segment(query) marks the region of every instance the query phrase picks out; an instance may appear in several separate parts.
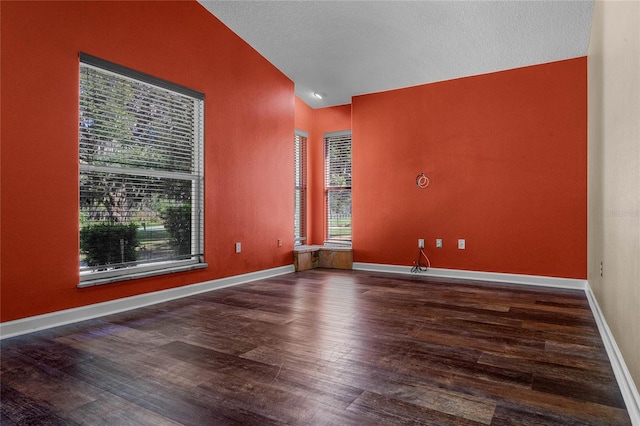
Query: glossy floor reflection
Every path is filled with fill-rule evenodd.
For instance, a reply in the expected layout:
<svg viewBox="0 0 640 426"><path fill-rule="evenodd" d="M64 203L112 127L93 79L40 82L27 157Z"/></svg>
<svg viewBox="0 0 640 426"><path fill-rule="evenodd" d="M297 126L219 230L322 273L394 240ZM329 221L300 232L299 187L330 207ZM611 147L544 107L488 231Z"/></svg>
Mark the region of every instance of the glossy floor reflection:
<svg viewBox="0 0 640 426"><path fill-rule="evenodd" d="M317 269L268 279L2 341L2 424L134 424L138 425L283 424L430 424L434 425L575 424L630 425L623 401L587 301L582 292L511 285L479 283L414 276Z"/></svg>

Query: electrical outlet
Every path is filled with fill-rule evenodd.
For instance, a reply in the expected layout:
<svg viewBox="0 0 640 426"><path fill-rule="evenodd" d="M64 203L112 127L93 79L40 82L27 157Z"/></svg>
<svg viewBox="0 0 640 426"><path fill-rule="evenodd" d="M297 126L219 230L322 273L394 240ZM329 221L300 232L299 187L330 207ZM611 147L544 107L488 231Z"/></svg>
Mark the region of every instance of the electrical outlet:
<svg viewBox="0 0 640 426"><path fill-rule="evenodd" d="M422 249L423 247L424 249L424 239L418 239L418 247Z"/></svg>
<svg viewBox="0 0 640 426"><path fill-rule="evenodd" d="M443 240L439 238L437 239L436 240L436 248L442 248L443 246Z"/></svg>
<svg viewBox="0 0 640 426"><path fill-rule="evenodd" d="M600 276L603 277L603 263L601 260L600 265Z"/></svg>
<svg viewBox="0 0 640 426"><path fill-rule="evenodd" d="M283 243L282 237L281 239L280 237L277 241L277 245L278 247L282 247Z"/></svg>
<svg viewBox="0 0 640 426"><path fill-rule="evenodd" d="M466 243L465 239L458 239L458 249L464 250L466 247Z"/></svg>
<svg viewBox="0 0 640 426"><path fill-rule="evenodd" d="M241 242L236 242L235 245L235 252L237 253L241 253Z"/></svg>

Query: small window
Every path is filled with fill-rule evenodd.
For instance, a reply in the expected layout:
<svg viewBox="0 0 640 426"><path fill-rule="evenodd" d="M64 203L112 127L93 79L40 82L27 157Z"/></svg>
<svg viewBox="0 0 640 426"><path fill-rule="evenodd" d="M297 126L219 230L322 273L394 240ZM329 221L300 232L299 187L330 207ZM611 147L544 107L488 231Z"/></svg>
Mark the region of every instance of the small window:
<svg viewBox="0 0 640 426"><path fill-rule="evenodd" d="M326 218L325 243L350 244L352 236L351 197L351 131L325 134L324 141L325 173L325 206Z"/></svg>
<svg viewBox="0 0 640 426"><path fill-rule="evenodd" d="M294 245L302 245L306 240L306 235L307 211L306 207L307 201L307 174L306 170L307 146L307 137L306 133L297 130L294 137L294 228Z"/></svg>
<svg viewBox="0 0 640 426"><path fill-rule="evenodd" d="M203 232L203 134L204 94L88 55L80 54L79 129L80 287L133 278L204 267Z"/></svg>

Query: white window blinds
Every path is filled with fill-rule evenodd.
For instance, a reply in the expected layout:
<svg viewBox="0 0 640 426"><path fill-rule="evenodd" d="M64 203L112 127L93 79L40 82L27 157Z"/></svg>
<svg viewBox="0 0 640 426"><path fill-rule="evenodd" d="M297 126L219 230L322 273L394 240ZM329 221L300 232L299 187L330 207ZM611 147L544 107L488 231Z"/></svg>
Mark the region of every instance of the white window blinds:
<svg viewBox="0 0 640 426"><path fill-rule="evenodd" d="M325 198L326 218L325 243L351 243L351 131L324 134L325 180Z"/></svg>
<svg viewBox="0 0 640 426"><path fill-rule="evenodd" d="M80 168L80 281L108 282L145 274L163 273L203 262L203 124L204 108L203 95L191 90L81 53L80 62L79 158Z"/></svg>
<svg viewBox="0 0 640 426"><path fill-rule="evenodd" d="M294 245L303 244L306 239L306 218L307 214L306 210L307 198L307 174L306 170L307 156L307 137L301 132L297 132L294 136L294 228Z"/></svg>

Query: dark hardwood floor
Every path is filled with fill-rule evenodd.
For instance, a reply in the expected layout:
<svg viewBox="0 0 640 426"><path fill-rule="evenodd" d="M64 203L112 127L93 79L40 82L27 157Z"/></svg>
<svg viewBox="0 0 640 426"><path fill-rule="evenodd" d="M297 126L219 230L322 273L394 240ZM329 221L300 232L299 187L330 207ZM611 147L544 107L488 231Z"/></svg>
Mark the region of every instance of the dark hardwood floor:
<svg viewBox="0 0 640 426"><path fill-rule="evenodd" d="M1 424L175 425L276 424L313 425L394 424L467 425L630 425L630 420L584 293L577 291L435 279L418 276L315 269L264 280L1 341Z"/></svg>

